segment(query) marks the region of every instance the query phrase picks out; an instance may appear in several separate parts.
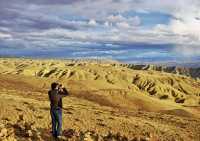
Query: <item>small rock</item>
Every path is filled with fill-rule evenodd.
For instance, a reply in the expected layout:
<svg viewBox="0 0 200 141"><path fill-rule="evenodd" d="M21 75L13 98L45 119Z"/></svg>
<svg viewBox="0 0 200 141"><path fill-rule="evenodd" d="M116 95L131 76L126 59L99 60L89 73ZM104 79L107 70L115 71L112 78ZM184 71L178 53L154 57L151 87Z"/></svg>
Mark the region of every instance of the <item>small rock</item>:
<svg viewBox="0 0 200 141"><path fill-rule="evenodd" d="M71 138L76 134L75 130L71 129L67 130L65 130L63 131L63 135L67 137L67 138Z"/></svg>
<svg viewBox="0 0 200 141"><path fill-rule="evenodd" d="M14 128L10 128L6 129L8 130L8 135L10 136L14 136L15 135L15 131Z"/></svg>
<svg viewBox="0 0 200 141"><path fill-rule="evenodd" d="M59 141L66 141L68 139L66 137L62 136L58 136Z"/></svg>
<svg viewBox="0 0 200 141"><path fill-rule="evenodd" d="M21 115L19 115L19 120L24 120L24 118L23 114Z"/></svg>
<svg viewBox="0 0 200 141"><path fill-rule="evenodd" d="M23 122L18 122L18 123L14 125L14 127L20 129L21 130L25 130L24 122L22 121Z"/></svg>
<svg viewBox="0 0 200 141"><path fill-rule="evenodd" d="M16 137L9 136L9 137L1 141L16 141L18 140L14 138Z"/></svg>
<svg viewBox="0 0 200 141"><path fill-rule="evenodd" d="M32 125L27 122L26 121L24 125L26 130L31 130L32 129Z"/></svg>
<svg viewBox="0 0 200 141"><path fill-rule="evenodd" d="M1 137L6 137L8 132L6 128L2 128L4 129L1 129L0 136Z"/></svg>
<svg viewBox="0 0 200 141"><path fill-rule="evenodd" d="M90 133L91 132L86 132L84 136L84 137L83 141L93 141L93 139Z"/></svg>
<svg viewBox="0 0 200 141"><path fill-rule="evenodd" d="M6 127L5 126L5 125L1 123L0 124L0 130Z"/></svg>
<svg viewBox="0 0 200 141"><path fill-rule="evenodd" d="M149 141L150 139L146 137L140 137L140 141Z"/></svg>
<svg viewBox="0 0 200 141"><path fill-rule="evenodd" d="M27 131L27 136L30 137L34 136L33 135L32 131L30 130Z"/></svg>
<svg viewBox="0 0 200 141"><path fill-rule="evenodd" d="M138 137L134 137L131 141L139 141Z"/></svg>

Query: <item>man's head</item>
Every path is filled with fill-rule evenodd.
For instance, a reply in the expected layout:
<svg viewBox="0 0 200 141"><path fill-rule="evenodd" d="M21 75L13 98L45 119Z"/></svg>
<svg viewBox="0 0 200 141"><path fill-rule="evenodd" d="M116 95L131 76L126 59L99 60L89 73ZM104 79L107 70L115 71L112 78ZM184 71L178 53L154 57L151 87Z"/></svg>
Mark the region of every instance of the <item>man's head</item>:
<svg viewBox="0 0 200 141"><path fill-rule="evenodd" d="M54 81L51 85L51 89L54 90L58 88L59 84L55 82Z"/></svg>

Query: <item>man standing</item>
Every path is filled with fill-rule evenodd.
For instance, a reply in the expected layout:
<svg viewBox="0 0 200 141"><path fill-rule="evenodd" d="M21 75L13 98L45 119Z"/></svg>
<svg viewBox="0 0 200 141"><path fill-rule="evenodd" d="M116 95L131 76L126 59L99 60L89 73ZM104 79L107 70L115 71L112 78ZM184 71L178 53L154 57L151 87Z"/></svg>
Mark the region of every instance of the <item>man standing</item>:
<svg viewBox="0 0 200 141"><path fill-rule="evenodd" d="M52 122L52 133L55 138L57 138L61 136L62 132L62 97L67 96L68 94L68 90L67 92L66 88L62 87L62 85L58 83L55 83L55 82L51 84L51 90L49 90L48 95L49 95L50 105L51 109L50 107L50 111Z"/></svg>

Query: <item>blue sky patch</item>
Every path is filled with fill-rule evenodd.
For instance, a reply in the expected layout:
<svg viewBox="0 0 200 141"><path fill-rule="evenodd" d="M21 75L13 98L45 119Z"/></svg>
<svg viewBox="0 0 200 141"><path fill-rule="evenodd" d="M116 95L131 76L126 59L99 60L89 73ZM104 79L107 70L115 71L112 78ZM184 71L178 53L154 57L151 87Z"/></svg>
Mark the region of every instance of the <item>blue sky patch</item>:
<svg viewBox="0 0 200 141"><path fill-rule="evenodd" d="M167 25L173 17L172 15L164 13L158 12L150 12L144 13L133 11L129 11L121 14L126 17L133 17L138 16L141 20L141 24L142 26L150 28L158 24L165 24Z"/></svg>

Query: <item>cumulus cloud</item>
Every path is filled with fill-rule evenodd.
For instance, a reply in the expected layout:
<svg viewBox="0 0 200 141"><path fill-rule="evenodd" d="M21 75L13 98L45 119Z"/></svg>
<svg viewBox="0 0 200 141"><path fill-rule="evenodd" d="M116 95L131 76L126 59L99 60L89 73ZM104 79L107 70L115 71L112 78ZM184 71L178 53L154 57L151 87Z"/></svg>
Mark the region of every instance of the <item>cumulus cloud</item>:
<svg viewBox="0 0 200 141"><path fill-rule="evenodd" d="M97 23L94 19L90 19L88 23L88 24L92 26L96 26L97 24Z"/></svg>
<svg viewBox="0 0 200 141"><path fill-rule="evenodd" d="M112 23L129 22L128 23L135 25L139 25L141 22L139 17L137 16L136 16L129 18L123 17L123 16L119 14L120 15L110 15L107 17L107 21L108 21Z"/></svg>

